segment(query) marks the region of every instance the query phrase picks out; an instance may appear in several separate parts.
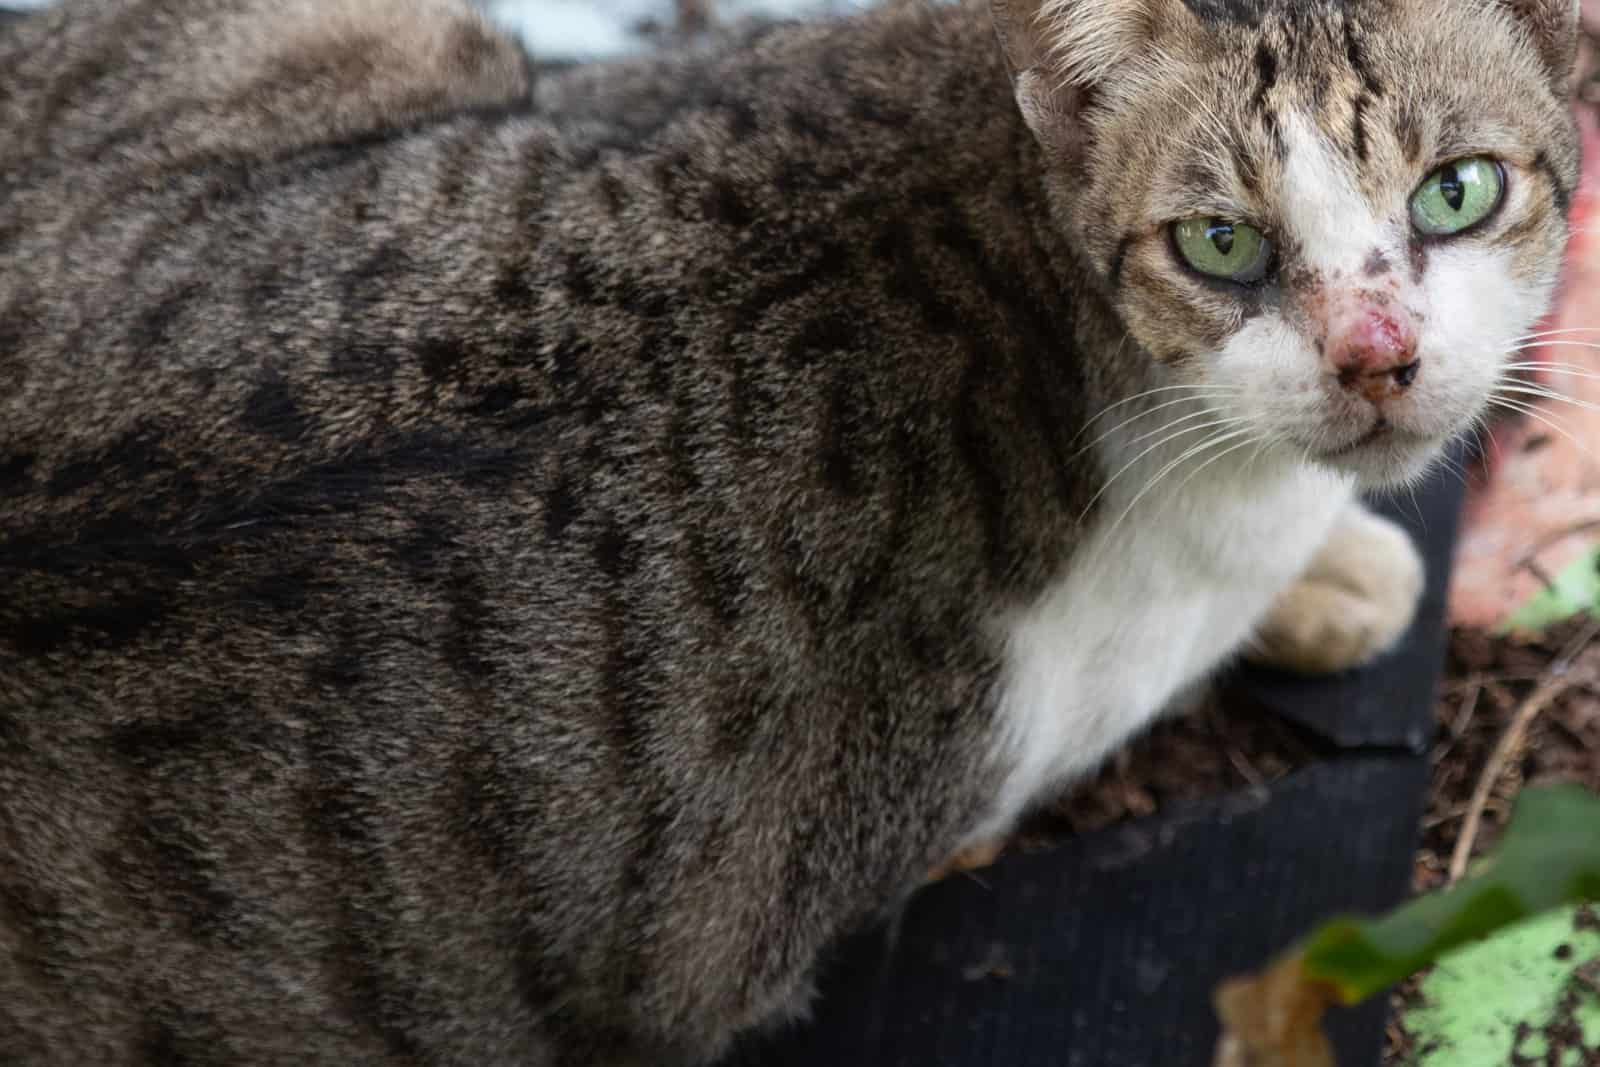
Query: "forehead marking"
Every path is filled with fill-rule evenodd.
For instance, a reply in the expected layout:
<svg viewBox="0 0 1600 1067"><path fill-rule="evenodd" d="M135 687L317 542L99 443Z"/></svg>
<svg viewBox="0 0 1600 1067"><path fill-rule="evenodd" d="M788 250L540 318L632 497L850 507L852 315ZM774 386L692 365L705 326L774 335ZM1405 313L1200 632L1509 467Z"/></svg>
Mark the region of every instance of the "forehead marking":
<svg viewBox="0 0 1600 1067"><path fill-rule="evenodd" d="M1372 98L1364 89L1356 97L1352 106L1352 134L1353 152L1358 163L1366 163L1369 156L1366 126L1366 111Z"/></svg>
<svg viewBox="0 0 1600 1067"><path fill-rule="evenodd" d="M1214 23L1229 23L1253 25L1259 23L1263 15L1263 0L1184 0L1185 6L1202 21Z"/></svg>
<svg viewBox="0 0 1600 1067"><path fill-rule="evenodd" d="M1305 264L1326 272L1356 273L1374 252L1387 244L1383 229L1347 167L1315 125L1294 111L1283 115L1283 130L1287 152L1283 175L1283 212L1285 224L1297 238Z"/></svg>
<svg viewBox="0 0 1600 1067"><path fill-rule="evenodd" d="M1366 111L1375 99L1384 96L1384 88L1367 64L1364 47L1348 12L1342 18L1342 27L1347 63L1362 84L1352 103L1352 125L1351 136L1354 156L1359 164L1365 164L1368 159L1368 136L1366 124Z"/></svg>
<svg viewBox="0 0 1600 1067"><path fill-rule="evenodd" d="M1261 40L1258 44L1254 59L1258 82L1251 99L1251 109L1259 118L1272 141L1274 149L1281 157L1281 141L1277 125L1277 116L1267 98L1277 83L1279 67L1279 58L1267 42Z"/></svg>
<svg viewBox="0 0 1600 1067"><path fill-rule="evenodd" d="M1277 56L1264 40L1258 43L1255 55L1255 62L1258 78L1258 85L1252 97L1252 106L1258 110L1264 109L1266 105L1266 97L1275 85L1277 80L1278 62Z"/></svg>
<svg viewBox="0 0 1600 1067"><path fill-rule="evenodd" d="M1384 96L1384 88L1367 63L1364 46L1350 15L1347 11L1342 18L1342 27L1346 57L1350 67L1360 80L1364 91L1374 96Z"/></svg>

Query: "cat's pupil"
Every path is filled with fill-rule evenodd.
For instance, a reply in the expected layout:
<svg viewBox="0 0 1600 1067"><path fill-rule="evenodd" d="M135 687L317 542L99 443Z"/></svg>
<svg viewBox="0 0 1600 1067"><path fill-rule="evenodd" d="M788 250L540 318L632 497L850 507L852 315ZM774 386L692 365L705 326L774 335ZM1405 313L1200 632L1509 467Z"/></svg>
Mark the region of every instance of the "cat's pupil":
<svg viewBox="0 0 1600 1067"><path fill-rule="evenodd" d="M1441 171L1440 184L1440 191L1443 198L1453 211L1460 211L1464 202L1465 194L1465 185L1461 180L1457 170L1454 166L1448 166Z"/></svg>
<svg viewBox="0 0 1600 1067"><path fill-rule="evenodd" d="M1229 255L1234 247L1235 239L1234 229L1232 225L1213 221L1208 227L1207 236L1219 253L1225 256Z"/></svg>

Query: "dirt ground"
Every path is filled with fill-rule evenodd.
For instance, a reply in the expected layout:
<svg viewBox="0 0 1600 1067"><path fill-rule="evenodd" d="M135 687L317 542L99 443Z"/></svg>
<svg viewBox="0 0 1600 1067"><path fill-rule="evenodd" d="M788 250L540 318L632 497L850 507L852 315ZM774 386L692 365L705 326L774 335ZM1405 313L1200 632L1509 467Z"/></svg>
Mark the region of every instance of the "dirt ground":
<svg viewBox="0 0 1600 1067"><path fill-rule="evenodd" d="M1438 731L1432 755L1432 780L1413 880L1419 893L1448 883L1453 860L1460 850L1461 860L1483 854L1496 840L1522 787L1572 781L1600 791L1600 624L1588 617L1568 621L1538 638L1491 637L1479 630L1456 630L1436 708ZM1390 1026L1384 1063L1401 1067L1413 1062L1414 1040L1397 1021ZM1417 993L1415 981L1395 993L1395 1015L1400 1017ZM1553 1056L1564 1050L1552 1045Z"/></svg>
<svg viewBox="0 0 1600 1067"><path fill-rule="evenodd" d="M1473 630L1454 631L1436 706L1437 731L1430 755L1431 783L1412 884L1420 893L1447 883L1451 860L1475 807L1467 856L1476 857L1493 845L1522 787L1574 781L1600 792L1600 623L1586 617L1561 624L1542 636L1495 637ZM1195 713L1164 723L1112 761L1095 780L1074 792L1018 842L1024 848L1038 839L1097 830L1120 821L1152 815L1161 809L1276 780L1315 761L1316 746L1295 727L1266 714L1224 709L1213 700ZM1508 737L1520 716L1527 725Z"/></svg>

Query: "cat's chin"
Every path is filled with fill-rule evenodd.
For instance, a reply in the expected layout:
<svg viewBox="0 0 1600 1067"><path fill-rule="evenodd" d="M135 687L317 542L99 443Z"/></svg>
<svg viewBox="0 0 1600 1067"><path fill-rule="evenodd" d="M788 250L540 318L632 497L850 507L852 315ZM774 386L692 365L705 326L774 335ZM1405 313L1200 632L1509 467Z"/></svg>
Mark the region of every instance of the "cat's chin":
<svg viewBox="0 0 1600 1067"><path fill-rule="evenodd" d="M1442 451L1442 443L1439 439L1387 428L1381 432L1375 432L1340 447L1313 453L1311 457L1317 464L1353 478L1360 489L1381 489L1398 487L1414 483L1425 475Z"/></svg>

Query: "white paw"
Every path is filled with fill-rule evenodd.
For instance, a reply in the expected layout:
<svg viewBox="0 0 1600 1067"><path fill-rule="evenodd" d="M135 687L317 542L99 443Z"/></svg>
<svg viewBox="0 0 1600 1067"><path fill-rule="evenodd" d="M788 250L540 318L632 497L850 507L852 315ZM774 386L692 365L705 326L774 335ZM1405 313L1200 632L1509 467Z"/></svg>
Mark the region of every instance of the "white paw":
<svg viewBox="0 0 1600 1067"><path fill-rule="evenodd" d="M1390 649L1411 626L1426 575L1422 559L1407 534L1392 522L1356 506L1343 516L1305 574L1279 597L1258 631L1251 659L1302 673L1329 673L1364 664Z"/></svg>

